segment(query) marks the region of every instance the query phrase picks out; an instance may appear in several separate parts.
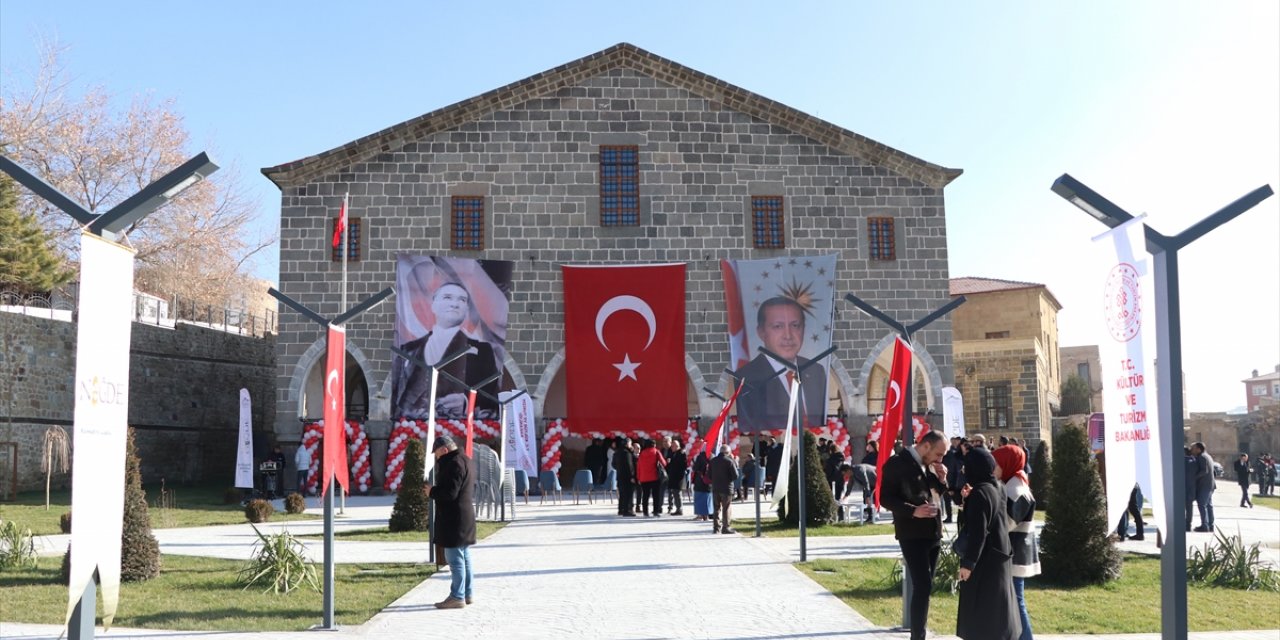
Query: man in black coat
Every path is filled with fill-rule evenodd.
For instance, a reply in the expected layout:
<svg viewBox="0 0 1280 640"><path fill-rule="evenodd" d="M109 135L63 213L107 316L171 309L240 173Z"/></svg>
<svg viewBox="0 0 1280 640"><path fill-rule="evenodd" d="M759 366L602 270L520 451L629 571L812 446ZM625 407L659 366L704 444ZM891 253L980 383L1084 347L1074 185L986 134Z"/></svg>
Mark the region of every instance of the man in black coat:
<svg viewBox="0 0 1280 640"><path fill-rule="evenodd" d="M617 439L618 444L614 454L612 463L616 472L618 496L618 516L635 517L633 502L635 470L636 459L631 447L630 438L622 437Z"/></svg>
<svg viewBox="0 0 1280 640"><path fill-rule="evenodd" d="M462 454L450 436L439 436L434 443L436 485L426 484L426 493L435 503L435 543L444 548L444 555L450 567L451 581L449 598L435 604L438 609L460 609L473 602L473 572L469 549L476 541L476 525L474 507L475 466L471 459Z"/></svg>
<svg viewBox="0 0 1280 640"><path fill-rule="evenodd" d="M1214 532L1214 511L1212 501L1212 496L1216 486L1214 475L1214 463L1203 442L1196 442L1191 445L1192 452L1196 457L1196 501L1200 516L1201 526L1193 529L1198 532Z"/></svg>
<svg viewBox="0 0 1280 640"><path fill-rule="evenodd" d="M727 444L722 444L716 457L710 462L711 484L713 503L713 533L731 534L736 532L731 528L730 509L732 501L733 483L739 476L739 471L735 461L729 456L731 447Z"/></svg>
<svg viewBox="0 0 1280 640"><path fill-rule="evenodd" d="M894 528L912 584L908 605L912 640L924 640L932 585L938 557L942 532L941 513L934 501L946 491L947 470L940 461L948 448L944 434L929 430L914 447L905 447L903 453L891 457L883 466L880 487L880 503L893 513Z"/></svg>
<svg viewBox="0 0 1280 640"><path fill-rule="evenodd" d="M586 447L584 454L584 467L591 472L593 485L602 485L605 481L605 466L607 455L601 438L593 438L592 443Z"/></svg>

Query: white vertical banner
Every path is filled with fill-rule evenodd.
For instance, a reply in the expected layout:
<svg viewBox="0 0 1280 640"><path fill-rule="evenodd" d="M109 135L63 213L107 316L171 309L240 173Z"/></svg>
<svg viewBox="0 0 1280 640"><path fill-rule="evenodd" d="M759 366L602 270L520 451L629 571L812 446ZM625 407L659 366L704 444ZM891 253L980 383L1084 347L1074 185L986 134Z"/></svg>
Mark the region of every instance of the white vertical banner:
<svg viewBox="0 0 1280 640"><path fill-rule="evenodd" d="M1097 264L1105 266L1107 272L1097 274L1102 297L1101 312L1097 317L1106 332L1099 346L1103 377L1104 428L1107 475L1107 511L1109 528L1116 528L1126 510L1135 482L1152 502L1155 523L1162 528L1165 522L1161 454L1155 389L1156 326L1153 264L1145 249L1143 215L1093 239L1100 253Z"/></svg>
<svg viewBox="0 0 1280 640"><path fill-rule="evenodd" d="M239 422L237 452L235 472L235 488L254 489L253 464L253 447L251 417L251 399L247 389L242 388L239 393ZM284 472L280 469L279 474Z"/></svg>
<svg viewBox="0 0 1280 640"><path fill-rule="evenodd" d="M966 434L964 419L963 397L960 391L954 387L947 386L941 389L943 412L944 432L948 439L957 437L964 438Z"/></svg>
<svg viewBox="0 0 1280 640"><path fill-rule="evenodd" d="M530 478L537 477L538 451L534 415L534 406L532 397L526 394L510 402L505 413L505 434L503 444L505 469L523 469ZM519 391L503 391L499 397L504 401Z"/></svg>
<svg viewBox="0 0 1280 640"><path fill-rule="evenodd" d="M433 367L430 374L431 389L429 399L429 405L427 425L426 448L426 453L424 463L424 477L428 477L434 466L435 458L433 454L434 448L436 425L436 395L438 388L438 380L439 370Z"/></svg>
<svg viewBox="0 0 1280 640"><path fill-rule="evenodd" d="M801 447L801 455L803 455L803 439L797 444L793 435L795 424L796 409L799 392L799 379L791 381L789 400L788 417L784 435L781 462L775 481L770 510L776 512L782 499L786 497L789 489L789 482L790 460L797 446ZM787 510L798 509L798 505L787 504ZM803 486L798 494L803 496Z"/></svg>
<svg viewBox="0 0 1280 640"><path fill-rule="evenodd" d="M75 379L74 428L74 450L72 472L72 509L75 514L72 530L68 612L67 621L96 569L101 581L104 627L109 628L116 614L119 593L126 450L134 250L82 231ZM84 610L91 616L96 603L86 601Z"/></svg>

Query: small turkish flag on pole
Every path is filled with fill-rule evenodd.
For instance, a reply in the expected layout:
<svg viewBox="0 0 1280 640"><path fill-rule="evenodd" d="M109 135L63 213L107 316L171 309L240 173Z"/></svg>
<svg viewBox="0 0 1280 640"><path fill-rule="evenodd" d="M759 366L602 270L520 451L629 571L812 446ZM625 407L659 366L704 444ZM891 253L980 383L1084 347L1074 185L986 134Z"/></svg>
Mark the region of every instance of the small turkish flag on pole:
<svg viewBox="0 0 1280 640"><path fill-rule="evenodd" d="M875 490L875 502L878 508L880 501L880 487L883 467L893 450L893 445L903 424L904 412L911 406L911 399L903 396L907 388L912 367L912 353L909 345L900 337L895 340L890 376L884 402L884 413L876 465L877 475ZM907 446L914 445L916 440L912 437L910 442L903 442Z"/></svg>
<svg viewBox="0 0 1280 640"><path fill-rule="evenodd" d="M329 324L328 333L326 369L324 391L324 423L322 440L323 450L323 471L321 483L321 495L325 494L331 481L335 478L345 491L349 485L349 476L345 438L345 328Z"/></svg>
<svg viewBox="0 0 1280 640"><path fill-rule="evenodd" d="M467 402L466 437L465 450L465 454L469 457L473 458L474 427L474 414L477 396L477 390L469 390Z"/></svg>
<svg viewBox="0 0 1280 640"><path fill-rule="evenodd" d="M335 250L343 244L343 233L347 225L347 210L348 196L344 196L344 199L340 209L340 213L335 225L332 241L332 245Z"/></svg>
<svg viewBox="0 0 1280 640"><path fill-rule="evenodd" d="M568 427L575 432L596 431L683 430L688 420L688 383L684 365L685 303L685 264L634 266L563 266L566 387Z"/></svg>

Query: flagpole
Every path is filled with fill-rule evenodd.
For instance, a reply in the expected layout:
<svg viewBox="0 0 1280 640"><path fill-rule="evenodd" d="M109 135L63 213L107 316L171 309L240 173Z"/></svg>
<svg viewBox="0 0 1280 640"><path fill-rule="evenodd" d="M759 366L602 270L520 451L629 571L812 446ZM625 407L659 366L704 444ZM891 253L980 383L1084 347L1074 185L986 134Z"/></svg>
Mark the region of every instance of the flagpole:
<svg viewBox="0 0 1280 640"><path fill-rule="evenodd" d="M344 197L342 209L343 234L342 245L341 308L347 309L347 263L349 251L349 192ZM346 487L341 488L341 501L338 515L345 515L345 498L347 491ZM345 446L345 416L343 416L342 434L344 439L343 446ZM342 390L345 396L345 380L343 380ZM345 364L345 353L344 355L344 366Z"/></svg>

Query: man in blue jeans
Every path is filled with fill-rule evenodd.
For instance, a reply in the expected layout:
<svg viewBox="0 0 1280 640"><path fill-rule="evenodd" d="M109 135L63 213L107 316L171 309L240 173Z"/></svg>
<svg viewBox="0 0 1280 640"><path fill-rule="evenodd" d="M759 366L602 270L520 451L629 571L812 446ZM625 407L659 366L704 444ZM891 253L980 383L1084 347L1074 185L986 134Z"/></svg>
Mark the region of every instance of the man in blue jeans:
<svg viewBox="0 0 1280 640"><path fill-rule="evenodd" d="M436 459L436 485L426 484L427 496L435 502L435 543L444 548L445 559L450 568L451 577L450 594L446 599L434 605L439 609L459 609L473 603L473 571L469 548L476 543L476 526L473 495L476 475L473 461L458 450L456 443L448 436L440 436L435 441L433 453Z"/></svg>

